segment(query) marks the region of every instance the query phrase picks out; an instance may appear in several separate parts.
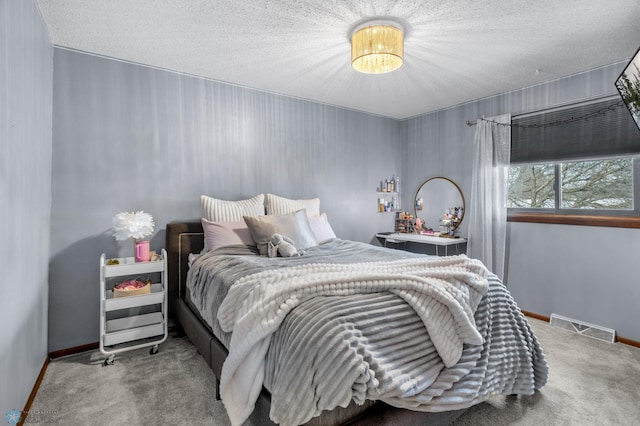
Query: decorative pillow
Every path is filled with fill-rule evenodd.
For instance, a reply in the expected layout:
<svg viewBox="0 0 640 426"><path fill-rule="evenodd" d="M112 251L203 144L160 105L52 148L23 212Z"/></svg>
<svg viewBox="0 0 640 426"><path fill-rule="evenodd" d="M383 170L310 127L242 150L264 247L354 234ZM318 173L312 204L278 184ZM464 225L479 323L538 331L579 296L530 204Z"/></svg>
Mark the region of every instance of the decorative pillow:
<svg viewBox="0 0 640 426"><path fill-rule="evenodd" d="M329 240L337 237L328 221L326 213L322 213L321 215L314 217L308 219L311 228L318 243L320 244Z"/></svg>
<svg viewBox="0 0 640 426"><path fill-rule="evenodd" d="M245 216L244 219L256 244L261 255L268 255L268 243L273 234L280 234L289 238L292 240L297 250L303 250L317 245L317 243L304 209L293 213L282 215L253 216Z"/></svg>
<svg viewBox="0 0 640 426"><path fill-rule="evenodd" d="M259 194L249 199L236 201L229 201L217 199L203 195L201 196L202 212L202 218L216 222L226 222L243 221L243 216L255 216L264 215L264 194Z"/></svg>
<svg viewBox="0 0 640 426"><path fill-rule="evenodd" d="M224 222L214 222L203 218L201 220L204 232L204 252L218 248L233 245L242 245L255 246L255 243L247 226L244 221Z"/></svg>
<svg viewBox="0 0 640 426"><path fill-rule="evenodd" d="M267 215L282 215L292 213L302 209L306 209L307 217L314 217L320 215L319 208L320 202L319 198L309 199L305 200L303 199L297 200L285 198L268 193L266 196L265 204Z"/></svg>

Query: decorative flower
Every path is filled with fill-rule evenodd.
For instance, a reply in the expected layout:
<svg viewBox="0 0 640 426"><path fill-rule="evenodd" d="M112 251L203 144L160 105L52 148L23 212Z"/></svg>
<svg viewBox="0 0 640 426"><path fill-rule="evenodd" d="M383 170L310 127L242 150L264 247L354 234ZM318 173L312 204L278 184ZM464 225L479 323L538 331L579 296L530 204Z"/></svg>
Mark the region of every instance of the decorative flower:
<svg viewBox="0 0 640 426"><path fill-rule="evenodd" d="M460 216L461 208L457 207L453 207L446 210L445 211L441 219L440 219L443 224L447 226L453 224L451 223L455 224L460 221Z"/></svg>
<svg viewBox="0 0 640 426"><path fill-rule="evenodd" d="M450 223L451 221L451 216L449 212L449 210L445 210L445 211L440 221L445 224L445 225Z"/></svg>
<svg viewBox="0 0 640 426"><path fill-rule="evenodd" d="M140 239L150 236L153 232L154 228L154 222L151 215L142 211L137 212L121 212L114 217L112 221L114 234L113 234L116 240L125 240L129 238Z"/></svg>

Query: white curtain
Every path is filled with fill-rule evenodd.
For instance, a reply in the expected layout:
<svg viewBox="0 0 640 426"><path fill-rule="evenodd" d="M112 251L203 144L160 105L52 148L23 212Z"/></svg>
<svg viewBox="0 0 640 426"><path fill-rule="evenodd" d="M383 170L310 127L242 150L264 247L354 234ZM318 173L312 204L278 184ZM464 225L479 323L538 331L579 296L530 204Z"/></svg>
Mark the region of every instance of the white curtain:
<svg viewBox="0 0 640 426"><path fill-rule="evenodd" d="M507 182L510 153L510 142L511 138L510 125L511 118L510 113L495 117L478 119L474 142L474 158L470 204L468 209L469 219L468 227L469 239L467 246L467 253L469 257L480 259L488 268L502 279L505 271L505 260L507 217L506 203L507 197Z"/></svg>

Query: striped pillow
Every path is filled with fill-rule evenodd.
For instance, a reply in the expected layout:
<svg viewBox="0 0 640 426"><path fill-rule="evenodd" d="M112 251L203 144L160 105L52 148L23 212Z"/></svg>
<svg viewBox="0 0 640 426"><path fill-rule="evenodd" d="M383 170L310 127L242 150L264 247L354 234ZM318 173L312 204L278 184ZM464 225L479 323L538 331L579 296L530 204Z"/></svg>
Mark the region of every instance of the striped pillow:
<svg viewBox="0 0 640 426"><path fill-rule="evenodd" d="M265 206L267 215L283 215L295 212L299 210L306 209L306 213L308 218L319 216L320 212L319 208L320 202L319 198L309 199L306 200L302 199L297 200L285 198L268 193L266 196Z"/></svg>
<svg viewBox="0 0 640 426"><path fill-rule="evenodd" d="M201 196L202 212L202 218L215 222L234 222L243 221L243 216L259 216L265 214L264 203L264 194L259 194L249 199L236 201L229 201L217 199L203 195Z"/></svg>

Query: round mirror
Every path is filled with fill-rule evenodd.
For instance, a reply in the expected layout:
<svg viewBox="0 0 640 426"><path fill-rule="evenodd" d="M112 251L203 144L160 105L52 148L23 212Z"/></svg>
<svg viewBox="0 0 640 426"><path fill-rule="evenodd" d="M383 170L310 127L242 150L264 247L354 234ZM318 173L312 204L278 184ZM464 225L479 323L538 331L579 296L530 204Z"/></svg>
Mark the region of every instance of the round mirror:
<svg viewBox="0 0 640 426"><path fill-rule="evenodd" d="M427 180L421 184L416 193L414 200L415 217L420 218L423 222L422 229L435 234L439 234L452 236L463 220L466 209L464 197L461 190L457 184L448 178L442 177L434 177Z"/></svg>

